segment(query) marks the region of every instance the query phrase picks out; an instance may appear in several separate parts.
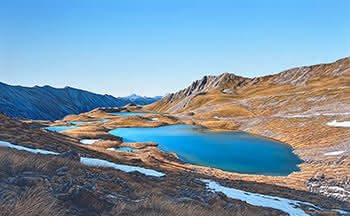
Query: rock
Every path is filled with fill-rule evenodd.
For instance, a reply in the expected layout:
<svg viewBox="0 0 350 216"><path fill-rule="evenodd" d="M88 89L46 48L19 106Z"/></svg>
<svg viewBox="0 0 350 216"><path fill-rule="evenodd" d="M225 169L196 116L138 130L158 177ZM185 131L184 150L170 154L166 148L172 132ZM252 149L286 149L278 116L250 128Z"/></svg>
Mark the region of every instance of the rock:
<svg viewBox="0 0 350 216"><path fill-rule="evenodd" d="M71 179L70 181L62 183L63 184L59 184L59 186L55 189L56 193L67 193L71 188L73 184L73 182Z"/></svg>
<svg viewBox="0 0 350 216"><path fill-rule="evenodd" d="M130 202L133 200L131 200L126 196L113 192L107 192L105 191L104 199L102 199L113 205L119 202Z"/></svg>
<svg viewBox="0 0 350 216"><path fill-rule="evenodd" d="M36 174L34 173L29 171L25 171L21 173L21 175L30 176L32 176Z"/></svg>
<svg viewBox="0 0 350 216"><path fill-rule="evenodd" d="M61 157L76 161L80 161L80 156L78 152L77 154L77 152L73 150L69 150L69 151L64 152L60 154Z"/></svg>
<svg viewBox="0 0 350 216"><path fill-rule="evenodd" d="M187 112L183 114L186 116L194 116L196 114L193 112Z"/></svg>
<svg viewBox="0 0 350 216"><path fill-rule="evenodd" d="M46 179L50 179L48 177L38 176L18 176L14 177L10 177L9 176L8 181L10 184L14 184L22 187L25 186L31 187L32 186L36 186L42 184L47 184L50 182Z"/></svg>
<svg viewBox="0 0 350 216"><path fill-rule="evenodd" d="M307 187L309 191L315 193L320 194L324 196L331 197L340 200L345 201L349 201L350 199L350 189L348 186L348 180L349 179L345 178L338 180L336 179L331 177L327 177L323 174L320 172L306 182Z"/></svg>
<svg viewBox="0 0 350 216"><path fill-rule="evenodd" d="M206 190L194 189L186 187L182 187L178 192L176 197L174 197L178 200L183 200L185 199L190 200L197 201L203 204L208 204L210 200L216 197L218 195L215 193L210 193L210 192Z"/></svg>
<svg viewBox="0 0 350 216"><path fill-rule="evenodd" d="M326 179L325 178L325 177L324 173L320 172L317 172L319 173L315 173L317 174L315 175L310 179L311 181L316 180L318 181Z"/></svg>
<svg viewBox="0 0 350 216"><path fill-rule="evenodd" d="M59 176L64 176L68 170L68 167L60 167L62 168L58 168L56 171L56 175Z"/></svg>

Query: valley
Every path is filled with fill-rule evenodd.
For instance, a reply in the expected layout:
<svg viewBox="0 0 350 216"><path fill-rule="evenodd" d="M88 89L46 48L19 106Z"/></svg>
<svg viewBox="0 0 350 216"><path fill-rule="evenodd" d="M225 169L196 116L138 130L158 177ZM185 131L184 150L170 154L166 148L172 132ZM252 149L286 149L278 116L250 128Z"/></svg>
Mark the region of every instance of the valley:
<svg viewBox="0 0 350 216"><path fill-rule="evenodd" d="M205 212L204 215L216 215L215 211L222 211L221 215L229 215L233 212L237 215L275 215L349 215L350 187L350 135L350 57L332 63L296 68L265 77L246 78L227 73L217 76L207 76L178 92L169 95L149 105L130 104L118 107L102 107L78 114L70 114L59 120L14 119L1 114L0 123L1 153L0 162L17 164L20 157L46 164L41 167L35 162L2 175L0 184L9 191L22 191L29 182L42 188L53 188L48 196L53 194L58 206L67 206L66 214L87 215L109 215L112 211L116 215L124 215L116 210L131 214L133 208L142 208L153 203L166 206L162 211L167 211L173 205L181 205L185 215L191 215L192 208ZM269 165L278 170L292 159L292 165L285 171L272 172ZM236 168L250 163L260 165L251 170ZM275 203L264 204L264 199L276 199ZM66 170L64 175L58 175L59 169ZM237 146L231 150L223 145ZM245 159L251 157L251 161L244 164ZM282 203L295 203L288 207ZM238 161L227 160L230 156ZM41 180L43 174L47 180ZM70 184L68 179L75 179ZM9 154L17 156L12 159ZM76 194L83 199L77 199Z"/></svg>

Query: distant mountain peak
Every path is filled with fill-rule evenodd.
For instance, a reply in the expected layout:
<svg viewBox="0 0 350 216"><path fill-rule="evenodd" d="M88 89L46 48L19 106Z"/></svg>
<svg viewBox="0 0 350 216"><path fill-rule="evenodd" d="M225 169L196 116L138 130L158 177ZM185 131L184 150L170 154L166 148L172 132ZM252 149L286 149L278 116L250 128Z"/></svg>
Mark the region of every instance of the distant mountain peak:
<svg viewBox="0 0 350 216"><path fill-rule="evenodd" d="M77 114L89 111L99 107L117 107L132 103L139 105L144 105L152 103L160 99L161 98L151 98L138 96L134 93L131 98L123 97L116 98L109 95L102 95L83 90L77 89L67 86L63 88L54 88L50 86L42 86L44 87L36 86L32 87L13 86L2 83L0 83L0 112L1 112L11 117L41 120L55 120L60 119L69 114Z"/></svg>

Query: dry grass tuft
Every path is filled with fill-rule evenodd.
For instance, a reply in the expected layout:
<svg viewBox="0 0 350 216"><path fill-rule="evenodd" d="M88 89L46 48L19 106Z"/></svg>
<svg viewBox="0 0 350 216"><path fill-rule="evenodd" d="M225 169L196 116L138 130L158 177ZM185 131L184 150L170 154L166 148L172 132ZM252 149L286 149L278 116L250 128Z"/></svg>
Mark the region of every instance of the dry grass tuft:
<svg viewBox="0 0 350 216"><path fill-rule="evenodd" d="M39 216L37 215L44 216L59 216L64 215L64 211L62 207L59 207L56 199L51 195L43 189L39 187L34 188L28 188L24 191L19 193L9 192L2 194L0 201L0 215L3 216Z"/></svg>
<svg viewBox="0 0 350 216"><path fill-rule="evenodd" d="M3 177L15 176L23 172L27 171L36 172L47 175L51 175L54 174L55 170L59 168L64 166L73 167L81 166L81 164L77 162L63 158L47 155L35 155L31 153L9 149L0 147L0 179Z"/></svg>
<svg viewBox="0 0 350 216"><path fill-rule="evenodd" d="M119 216L127 216L131 215L144 216L214 216L219 215L221 216L232 215L227 211L222 208L219 210L215 209L215 210L207 208L197 204L191 203L183 203L185 202L178 203L172 202L164 198L154 196L149 199L140 202L132 203L123 203L114 207L112 211L112 215Z"/></svg>

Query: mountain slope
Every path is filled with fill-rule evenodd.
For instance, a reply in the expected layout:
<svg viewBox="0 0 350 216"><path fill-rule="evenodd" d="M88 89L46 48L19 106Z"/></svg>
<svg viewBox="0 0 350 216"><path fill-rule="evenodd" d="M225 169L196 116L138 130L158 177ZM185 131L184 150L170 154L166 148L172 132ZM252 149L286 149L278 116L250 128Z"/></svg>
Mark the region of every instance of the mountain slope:
<svg viewBox="0 0 350 216"><path fill-rule="evenodd" d="M175 93L173 93L146 107L154 111L160 111L164 112L177 113L186 111L190 111L213 104L217 105L227 103L231 101L237 101L237 99L247 98L259 96L264 96L275 95L283 93L292 93L298 91L310 91L320 89L350 86L350 58L345 58L329 64L320 64L311 66L307 66L290 69L277 74L262 77L250 78L241 77L234 74L226 73L216 76L205 76L200 80L195 81L188 87Z"/></svg>
<svg viewBox="0 0 350 216"><path fill-rule="evenodd" d="M188 88L169 95L145 108L150 110L161 112L168 112L180 119L189 123L217 129L237 130L277 140L290 145L294 151L304 162L300 165L301 171L288 176L288 185L307 185L308 190L329 196L338 197L339 193L324 188L332 188L331 182L336 182L344 188L348 188L343 183L342 176L350 176L350 128L344 127L350 120L350 58L344 58L332 63L294 68L274 75L254 78L244 78L231 74L223 74L219 76L210 76L194 82ZM318 180L320 175L324 179L336 178L329 181Z"/></svg>
<svg viewBox="0 0 350 216"><path fill-rule="evenodd" d="M158 98L139 98L137 101L126 98L116 98L110 95L101 95L82 90L69 87L61 88L55 88L48 86L40 87L36 86L32 88L29 87L15 86L8 85L0 82L0 112L1 112L11 117L32 119L53 120L60 119L69 114L77 114L82 112L86 112L98 107L110 107L123 106L130 103L134 103L143 105L154 102Z"/></svg>

